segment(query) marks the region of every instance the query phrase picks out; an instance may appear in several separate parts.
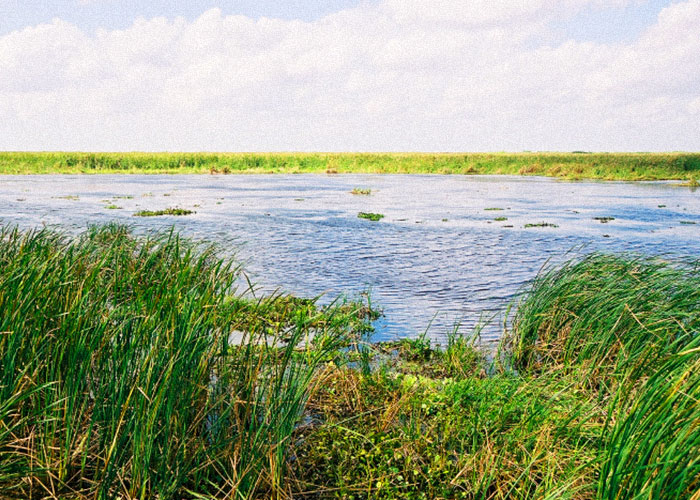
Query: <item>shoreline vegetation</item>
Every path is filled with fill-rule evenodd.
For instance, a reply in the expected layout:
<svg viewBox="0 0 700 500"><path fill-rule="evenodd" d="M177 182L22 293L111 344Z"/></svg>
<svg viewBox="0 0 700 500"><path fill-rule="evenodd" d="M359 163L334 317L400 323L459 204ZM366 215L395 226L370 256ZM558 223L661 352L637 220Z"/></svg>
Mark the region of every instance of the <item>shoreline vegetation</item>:
<svg viewBox="0 0 700 500"><path fill-rule="evenodd" d="M106 225L73 237L46 229L26 231L0 227L0 498L85 498L394 499L696 499L700 491L700 262L671 262L635 256L593 254L541 272L515 306L497 353L483 351L477 336L452 333L439 349L424 337L381 343L368 342L378 313L368 300L340 299L330 305L286 295L258 297L240 285L244 276L236 261L219 258L216 247L182 238L173 231L140 236L121 225Z"/></svg>
<svg viewBox="0 0 700 500"><path fill-rule="evenodd" d="M376 153L142 153L0 152L0 175L25 174L224 174L324 173L331 174L356 173L405 174L465 174L547 176L573 180L586 179L617 180L683 180L696 187L700 178L700 153L592 153L584 152L562 153L473 153L466 154Z"/></svg>

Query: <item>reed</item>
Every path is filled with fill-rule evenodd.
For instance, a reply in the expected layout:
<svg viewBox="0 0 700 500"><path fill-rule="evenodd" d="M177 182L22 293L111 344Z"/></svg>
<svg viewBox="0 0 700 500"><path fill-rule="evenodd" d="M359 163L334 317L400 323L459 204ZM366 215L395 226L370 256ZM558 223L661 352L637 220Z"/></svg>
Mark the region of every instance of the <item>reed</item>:
<svg viewBox="0 0 700 500"><path fill-rule="evenodd" d="M419 153L132 153L47 152L43 153L17 152L0 152L0 174L103 173L198 173L202 174L269 173L374 173L528 175L546 176L574 179L637 180L674 179L687 181L691 188L697 185L697 179L700 174L700 153L457 153L441 154Z"/></svg>
<svg viewBox="0 0 700 500"><path fill-rule="evenodd" d="M524 374L557 373L579 379L579 384L606 406L607 417L600 444L600 469L596 499L640 499L645 498L700 499L700 266L698 262L668 262L657 258L595 254L542 273L534 282L515 314L512 331L505 343L506 360Z"/></svg>
<svg viewBox="0 0 700 500"><path fill-rule="evenodd" d="M293 430L301 417L314 373L334 355L354 328L352 308L291 307L282 296L256 300L235 295L241 271L234 262L217 258L213 247L197 245L172 233L137 238L121 225L93 229L77 239L46 230L24 232L6 228L0 230L0 476L0 497L122 498L252 498L258 495L283 496L287 451ZM271 312L277 312L276 322L270 325Z"/></svg>
<svg viewBox="0 0 700 500"><path fill-rule="evenodd" d="M668 262L657 258L594 254L542 271L523 295L496 356L481 349L477 332L468 338L452 331L443 349L431 344L427 336L376 345L365 341L377 314L369 304L345 301L322 307L316 301L277 294L257 298L234 260L220 258L215 247L190 241L170 232L138 236L122 225L95 227L75 238L47 229L28 231L0 227L0 498L129 499L377 498L552 499L698 499L700 494L700 267L697 262Z"/></svg>
<svg viewBox="0 0 700 500"><path fill-rule="evenodd" d="M671 355L683 349L697 334L700 324L700 276L698 263L670 263L660 259L634 256L594 254L581 259L572 261L558 268L545 271L538 276L519 305L513 320L513 334L507 337L507 349L516 368L528 372L554 368L571 371L584 370L587 384L607 386L624 375L632 380L650 375Z"/></svg>

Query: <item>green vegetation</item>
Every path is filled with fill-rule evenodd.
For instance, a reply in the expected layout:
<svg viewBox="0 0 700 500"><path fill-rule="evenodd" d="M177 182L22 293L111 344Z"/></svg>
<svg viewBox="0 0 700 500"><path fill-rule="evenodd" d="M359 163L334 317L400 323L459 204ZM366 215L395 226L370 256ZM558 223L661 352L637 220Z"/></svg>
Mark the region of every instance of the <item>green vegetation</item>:
<svg viewBox="0 0 700 500"><path fill-rule="evenodd" d="M538 223L527 223L523 226L526 228L546 227L550 227L555 228L560 227L556 224L544 222L540 222Z"/></svg>
<svg viewBox="0 0 700 500"><path fill-rule="evenodd" d="M494 221L500 222L505 221L509 220L508 219L507 217L498 217L494 218Z"/></svg>
<svg viewBox="0 0 700 500"><path fill-rule="evenodd" d="M179 216L190 215L196 212L190 210L179 208L168 208L163 210L154 210L156 211L145 210L137 211L134 216L144 217L157 216L170 215L175 216Z"/></svg>
<svg viewBox="0 0 700 500"><path fill-rule="evenodd" d="M380 220L385 217L384 216L383 214L367 212L362 212L358 213L358 218L366 219L371 221L375 221L375 222Z"/></svg>
<svg viewBox="0 0 700 500"><path fill-rule="evenodd" d="M587 153L583 154L563 153L496 153L438 154L284 153L40 153L0 152L0 174L93 173L407 173L434 174L496 174L549 176L570 179L641 180L676 179L687 181L691 186L697 186L697 179L700 174L700 153Z"/></svg>
<svg viewBox="0 0 700 500"><path fill-rule="evenodd" d="M372 192L372 190L368 188L353 188L353 189L350 194L359 195L370 195Z"/></svg>
<svg viewBox="0 0 700 500"><path fill-rule="evenodd" d="M106 209L121 209L123 208L119 206L114 204L110 204L105 206Z"/></svg>
<svg viewBox="0 0 700 500"><path fill-rule="evenodd" d="M425 336L377 345L365 341L377 314L367 302L340 302L323 308L314 300L281 295L260 298L234 291L242 276L235 262L218 258L213 247L200 245L171 233L138 238L121 226L109 225L72 238L46 230L24 232L0 228L0 498L178 498L531 499L690 499L700 492L700 262L680 264L628 256L593 255L541 273L522 297L497 353L482 351L477 336L448 335L447 344L437 349Z"/></svg>
<svg viewBox="0 0 700 500"><path fill-rule="evenodd" d="M350 336L366 327L367 309L349 303L321 309L311 301L276 296L260 299L232 294L240 275L236 264L216 258L211 247L201 247L170 233L148 238L136 238L120 225L91 230L76 241L46 230L25 232L0 228L0 478L0 498L162 498L251 498L284 490L290 441L319 368L331 362Z"/></svg>

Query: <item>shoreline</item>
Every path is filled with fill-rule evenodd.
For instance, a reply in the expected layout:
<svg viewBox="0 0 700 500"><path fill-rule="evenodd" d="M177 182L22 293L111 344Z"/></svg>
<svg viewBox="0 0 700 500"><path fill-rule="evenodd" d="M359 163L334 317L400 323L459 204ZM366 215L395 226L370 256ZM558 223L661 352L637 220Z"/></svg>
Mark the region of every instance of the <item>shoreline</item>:
<svg viewBox="0 0 700 500"><path fill-rule="evenodd" d="M218 257L213 246L169 232L148 236L133 235L125 226L107 224L72 237L49 230L0 229L0 374L0 424L0 497L19 498L44 495L50 483L50 496L71 499L92 496L245 498L479 498L553 498L574 488L574 499L661 497L690 498L700 485L700 436L697 432L700 391L700 276L698 264L612 254L592 254L540 272L519 303L492 359L470 336L452 335L440 350L425 337L380 343L367 342L376 313L367 302L341 302L321 307L313 300L283 294L252 299L231 292L242 267L235 261ZM229 343L227 334L240 330L248 333L241 343Z"/></svg>
<svg viewBox="0 0 700 500"><path fill-rule="evenodd" d="M497 175L538 176L570 180L649 181L671 180L687 181L695 187L700 177L700 153L441 153L437 154L421 153L98 153L64 152L0 152L0 175L67 174L298 174L388 174Z"/></svg>

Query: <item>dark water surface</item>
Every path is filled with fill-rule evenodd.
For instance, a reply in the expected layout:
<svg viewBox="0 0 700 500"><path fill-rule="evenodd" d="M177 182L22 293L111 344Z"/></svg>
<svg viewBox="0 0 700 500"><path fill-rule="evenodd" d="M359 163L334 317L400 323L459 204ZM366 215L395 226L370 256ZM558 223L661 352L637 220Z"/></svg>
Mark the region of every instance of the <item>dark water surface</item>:
<svg viewBox="0 0 700 500"><path fill-rule="evenodd" d="M55 175L51 176L0 176L0 224L30 227L53 224L71 231L80 231L92 223L115 221L129 224L140 230L174 226L185 235L216 242L243 260L251 278L265 291L277 289L309 297L324 293L327 301L341 293L356 295L371 287L372 302L383 307L386 317L379 323L377 339L419 335L430 325L430 336L439 340L459 321L468 332L484 313L496 313L496 324L506 305L548 260L555 262L571 256L570 252L623 251L677 257L700 257L700 193L673 183L560 182L552 179L492 176L363 175L187 176L104 175L92 176ZM198 212L186 217L133 217L134 211L160 209L179 206ZM377 223L356 217L359 211L383 213L386 217ZM371 196L349 194L354 187L373 189ZM484 331L486 340L498 337L498 325ZM525 224L548 222L559 227L524 228ZM605 224L594 217L615 217ZM107 209L111 203L122 208Z"/></svg>

